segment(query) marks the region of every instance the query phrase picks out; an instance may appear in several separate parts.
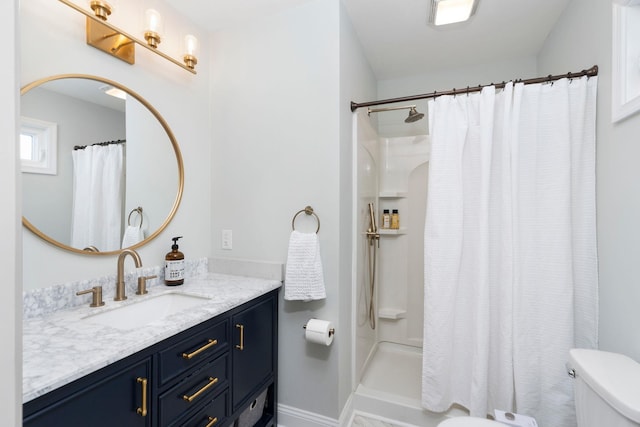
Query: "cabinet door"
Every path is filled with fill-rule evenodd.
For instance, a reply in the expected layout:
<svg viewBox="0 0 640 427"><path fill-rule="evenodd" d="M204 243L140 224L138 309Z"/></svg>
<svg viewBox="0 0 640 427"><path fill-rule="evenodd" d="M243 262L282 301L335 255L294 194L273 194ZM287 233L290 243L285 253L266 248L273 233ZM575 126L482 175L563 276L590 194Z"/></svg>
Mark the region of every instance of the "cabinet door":
<svg viewBox="0 0 640 427"><path fill-rule="evenodd" d="M234 334L232 352L232 396L233 410L236 411L252 393L258 391L257 387L261 386L274 373L274 358L275 322L274 318L275 298L271 297L256 304L238 313L232 317L232 329Z"/></svg>
<svg viewBox="0 0 640 427"><path fill-rule="evenodd" d="M103 427L151 427L149 409L151 384L150 383L151 366L149 358L139 363L122 369L108 375L94 374L86 378L91 384L67 396L39 411L25 417L23 426L28 427L61 427L80 426ZM142 409L146 409L147 413L143 417ZM142 379L146 380L146 387L143 391L144 383Z"/></svg>

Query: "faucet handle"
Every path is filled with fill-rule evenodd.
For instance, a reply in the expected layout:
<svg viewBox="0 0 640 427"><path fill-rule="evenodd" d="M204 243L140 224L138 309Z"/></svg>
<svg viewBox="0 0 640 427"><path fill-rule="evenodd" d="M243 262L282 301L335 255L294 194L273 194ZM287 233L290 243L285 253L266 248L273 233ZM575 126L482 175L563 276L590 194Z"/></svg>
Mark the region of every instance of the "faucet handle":
<svg viewBox="0 0 640 427"><path fill-rule="evenodd" d="M157 275L152 275L150 276L142 276L138 277L138 288L136 292L137 295L143 295L148 293L147 289L146 288L146 282L148 279L152 279L157 278Z"/></svg>
<svg viewBox="0 0 640 427"><path fill-rule="evenodd" d="M90 305L90 307L97 307L102 306L106 303L103 302L102 295L102 286L95 286L93 288L77 292L76 295L82 295L90 293L92 293L92 301Z"/></svg>

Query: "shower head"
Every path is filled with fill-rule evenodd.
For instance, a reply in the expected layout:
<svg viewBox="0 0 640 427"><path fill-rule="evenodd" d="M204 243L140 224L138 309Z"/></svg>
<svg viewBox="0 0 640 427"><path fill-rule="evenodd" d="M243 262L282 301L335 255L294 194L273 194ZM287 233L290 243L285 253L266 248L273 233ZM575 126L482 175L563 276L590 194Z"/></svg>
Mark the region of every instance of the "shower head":
<svg viewBox="0 0 640 427"><path fill-rule="evenodd" d="M418 113L415 107L411 107L410 110L408 117L405 119L405 123L412 123L417 121L423 118L424 117L424 113Z"/></svg>
<svg viewBox="0 0 640 427"><path fill-rule="evenodd" d="M421 119L424 117L424 113L419 113L416 109L416 105L410 105L408 106L390 107L375 109L368 108L368 116L372 113L376 113L386 111L406 109L410 109L409 116L405 119L405 123L412 123Z"/></svg>

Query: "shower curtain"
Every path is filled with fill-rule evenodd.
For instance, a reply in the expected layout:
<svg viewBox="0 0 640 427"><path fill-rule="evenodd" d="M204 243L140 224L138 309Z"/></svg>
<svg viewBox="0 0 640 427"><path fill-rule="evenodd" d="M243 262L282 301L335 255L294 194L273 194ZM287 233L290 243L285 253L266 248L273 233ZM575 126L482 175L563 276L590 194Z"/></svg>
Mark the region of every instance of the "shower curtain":
<svg viewBox="0 0 640 427"><path fill-rule="evenodd" d="M432 141L425 232L425 309L422 404L427 409L441 413L456 402L470 410L471 415L483 417L498 408L535 417L540 427L575 427L572 385L565 368L570 347L597 347L597 269L595 205L595 105L597 78L584 78L537 85L509 84L501 92L487 86L478 94L443 96L429 102L429 116Z"/></svg>
<svg viewBox="0 0 640 427"><path fill-rule="evenodd" d="M102 252L120 249L122 230L121 225L122 219L123 177L123 144L109 144L107 145L92 145L72 152L73 164L73 199L71 233L71 246L80 249L93 246Z"/></svg>

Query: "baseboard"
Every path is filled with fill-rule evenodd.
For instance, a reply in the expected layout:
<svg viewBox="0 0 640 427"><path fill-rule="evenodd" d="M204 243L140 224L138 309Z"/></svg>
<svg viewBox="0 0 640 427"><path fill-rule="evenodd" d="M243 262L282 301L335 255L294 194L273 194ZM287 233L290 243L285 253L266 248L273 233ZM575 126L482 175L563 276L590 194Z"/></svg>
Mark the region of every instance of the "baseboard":
<svg viewBox="0 0 640 427"><path fill-rule="evenodd" d="M278 404L278 427L339 427L338 420L334 419L318 414L292 407L286 405Z"/></svg>

